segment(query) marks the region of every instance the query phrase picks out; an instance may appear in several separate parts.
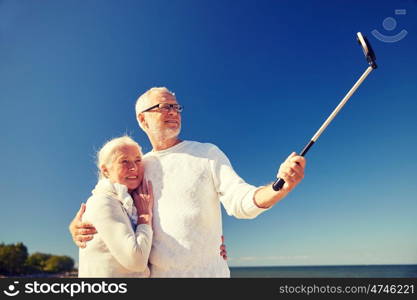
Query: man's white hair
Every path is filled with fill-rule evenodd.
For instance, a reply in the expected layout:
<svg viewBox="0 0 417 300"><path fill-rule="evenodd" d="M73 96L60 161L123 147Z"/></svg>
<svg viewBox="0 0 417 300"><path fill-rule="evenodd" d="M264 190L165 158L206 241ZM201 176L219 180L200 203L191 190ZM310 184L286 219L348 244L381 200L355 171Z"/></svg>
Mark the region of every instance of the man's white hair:
<svg viewBox="0 0 417 300"><path fill-rule="evenodd" d="M97 153L96 156L97 158L96 163L98 170L98 175L99 179L106 177L102 173L101 167L103 166L110 167L114 161L114 157L116 150L122 146L129 145L138 147L141 158L142 156L142 151L141 146L128 135L123 136L114 138L106 142Z"/></svg>
<svg viewBox="0 0 417 300"><path fill-rule="evenodd" d="M144 130L144 129L139 121L138 115L144 110L150 107L151 106L150 95L156 93L166 93L170 94L175 97L175 93L172 92L165 87L152 87L140 96L137 100L135 106L136 118L141 129Z"/></svg>

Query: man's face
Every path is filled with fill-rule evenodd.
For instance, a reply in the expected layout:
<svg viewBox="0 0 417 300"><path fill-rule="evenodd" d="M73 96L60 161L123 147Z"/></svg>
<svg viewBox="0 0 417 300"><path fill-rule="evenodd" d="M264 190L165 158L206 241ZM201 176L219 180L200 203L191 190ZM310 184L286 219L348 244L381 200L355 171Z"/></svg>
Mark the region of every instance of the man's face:
<svg viewBox="0 0 417 300"><path fill-rule="evenodd" d="M143 113L150 132L159 135L161 135L165 138L171 138L176 137L179 135L181 128L181 114L172 108L168 112L156 108ZM164 92L157 92L159 93L154 93L149 96L149 107L153 106L157 104L177 104L176 98L172 94Z"/></svg>

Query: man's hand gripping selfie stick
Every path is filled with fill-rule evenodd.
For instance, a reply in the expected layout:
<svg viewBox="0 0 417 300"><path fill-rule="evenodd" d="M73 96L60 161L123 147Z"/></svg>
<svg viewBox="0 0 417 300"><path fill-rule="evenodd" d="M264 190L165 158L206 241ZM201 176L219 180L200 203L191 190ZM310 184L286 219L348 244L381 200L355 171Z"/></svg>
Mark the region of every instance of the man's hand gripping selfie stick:
<svg viewBox="0 0 417 300"><path fill-rule="evenodd" d="M378 68L375 62L376 58L375 53L374 53L368 40L359 32L357 34L357 41L361 46L363 50L365 56L369 64L369 66L359 79L353 86L327 119L322 125L309 142L303 149L299 155L304 157L309 150L317 140L326 128L331 122L353 94L366 78L372 70ZM283 186L286 182L281 178L277 178L272 187L275 191L279 191Z"/></svg>

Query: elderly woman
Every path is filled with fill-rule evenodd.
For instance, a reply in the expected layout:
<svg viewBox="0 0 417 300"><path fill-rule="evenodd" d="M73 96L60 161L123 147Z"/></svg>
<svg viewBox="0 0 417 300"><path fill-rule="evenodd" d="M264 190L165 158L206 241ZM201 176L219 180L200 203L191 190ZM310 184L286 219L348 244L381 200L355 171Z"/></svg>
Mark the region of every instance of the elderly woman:
<svg viewBox="0 0 417 300"><path fill-rule="evenodd" d="M82 219L93 224L98 232L93 240L89 242L89 246L79 250L79 277L149 277L150 273L148 266L148 260L151 248L153 232L152 227L152 218L153 198L151 182L142 182L144 171L141 161L142 155L140 146L128 136L124 136L108 141L99 151L97 157L97 166L99 170L99 180L86 204L86 210Z"/></svg>

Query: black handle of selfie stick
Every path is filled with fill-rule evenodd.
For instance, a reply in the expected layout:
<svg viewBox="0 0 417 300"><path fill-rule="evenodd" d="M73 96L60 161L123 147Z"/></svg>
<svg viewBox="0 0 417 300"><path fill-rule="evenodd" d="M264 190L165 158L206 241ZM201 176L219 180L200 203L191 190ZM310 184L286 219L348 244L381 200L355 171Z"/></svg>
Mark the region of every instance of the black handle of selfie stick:
<svg viewBox="0 0 417 300"><path fill-rule="evenodd" d="M277 178L277 179L272 186L272 187L275 191L279 191L283 186L285 183L285 181L281 178ZM314 143L313 139L312 141L311 139L310 141L304 148L300 153L300 156L305 156Z"/></svg>

